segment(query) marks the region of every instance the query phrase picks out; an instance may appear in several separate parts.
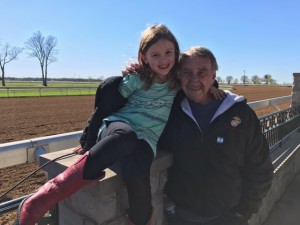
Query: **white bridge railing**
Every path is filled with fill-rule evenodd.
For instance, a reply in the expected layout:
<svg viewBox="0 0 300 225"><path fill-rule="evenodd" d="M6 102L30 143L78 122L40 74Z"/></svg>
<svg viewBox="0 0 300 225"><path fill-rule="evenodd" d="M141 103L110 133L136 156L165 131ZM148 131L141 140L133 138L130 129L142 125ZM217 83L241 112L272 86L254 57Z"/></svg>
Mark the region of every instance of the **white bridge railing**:
<svg viewBox="0 0 300 225"><path fill-rule="evenodd" d="M271 105L275 107L279 112L279 107L278 109L277 104L281 102L285 102L290 101L291 103L292 95L288 95L290 96L283 96L281 97L268 99L264 100L256 101L248 103L251 108L255 110L256 109L265 107Z"/></svg>

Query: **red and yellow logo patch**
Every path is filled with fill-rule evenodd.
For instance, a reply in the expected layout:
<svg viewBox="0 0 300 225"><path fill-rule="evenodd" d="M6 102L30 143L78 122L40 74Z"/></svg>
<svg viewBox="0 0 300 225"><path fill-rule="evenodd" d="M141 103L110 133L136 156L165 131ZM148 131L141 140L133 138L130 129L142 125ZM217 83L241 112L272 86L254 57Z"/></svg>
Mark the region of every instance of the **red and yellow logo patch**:
<svg viewBox="0 0 300 225"><path fill-rule="evenodd" d="M242 122L240 117L239 116L235 116L232 118L231 125L232 127L236 127L240 125L241 123Z"/></svg>

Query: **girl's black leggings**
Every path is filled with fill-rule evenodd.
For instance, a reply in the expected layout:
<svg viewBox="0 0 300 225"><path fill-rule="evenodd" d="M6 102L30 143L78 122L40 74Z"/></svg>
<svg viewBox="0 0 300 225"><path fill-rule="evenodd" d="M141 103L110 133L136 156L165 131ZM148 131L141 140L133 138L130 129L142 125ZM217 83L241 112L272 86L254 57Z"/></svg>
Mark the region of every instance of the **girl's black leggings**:
<svg viewBox="0 0 300 225"><path fill-rule="evenodd" d="M149 144L145 141L137 138L136 134L130 126L126 123L117 121L118 122L110 122L101 134L100 140L90 149L90 153L85 166L83 174L83 179L94 179L99 176L99 173L110 166L115 162L120 161L122 170L122 175L128 191L129 208L128 215L130 220L137 225L145 225L147 222L152 212L150 179L150 169L154 157L153 152Z"/></svg>

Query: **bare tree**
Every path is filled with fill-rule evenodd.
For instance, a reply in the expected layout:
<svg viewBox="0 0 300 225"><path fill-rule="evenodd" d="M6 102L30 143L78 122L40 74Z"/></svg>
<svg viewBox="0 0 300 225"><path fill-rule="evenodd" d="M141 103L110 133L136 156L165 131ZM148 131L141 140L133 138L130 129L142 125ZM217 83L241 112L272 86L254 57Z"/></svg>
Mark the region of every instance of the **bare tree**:
<svg viewBox="0 0 300 225"><path fill-rule="evenodd" d="M264 77L266 84L268 85L272 79L272 75L268 74L265 74Z"/></svg>
<svg viewBox="0 0 300 225"><path fill-rule="evenodd" d="M2 47L0 42L0 64L2 75L2 86L5 86L5 65L10 62L17 59L17 57L23 50L22 48L16 47L12 47L7 43L5 43Z"/></svg>
<svg viewBox="0 0 300 225"><path fill-rule="evenodd" d="M223 81L221 77L217 76L216 79L219 84L222 83L223 83Z"/></svg>
<svg viewBox="0 0 300 225"><path fill-rule="evenodd" d="M47 79L48 67L51 63L56 61L58 59L55 57L58 53L58 51L56 48L57 44L57 40L54 36L50 35L49 36L45 38L39 30L35 33L25 42L26 48L30 51L29 54L30 57L34 57L38 59L39 61L42 73L43 86L47 86Z"/></svg>
<svg viewBox="0 0 300 225"><path fill-rule="evenodd" d="M272 85L276 85L277 83L277 81L276 80L271 78L270 81L271 86Z"/></svg>
<svg viewBox="0 0 300 225"><path fill-rule="evenodd" d="M261 80L258 75L255 75L251 77L251 81L255 84L260 84Z"/></svg>
<svg viewBox="0 0 300 225"><path fill-rule="evenodd" d="M238 84L239 82L239 81L236 77L233 82L234 84Z"/></svg>
<svg viewBox="0 0 300 225"><path fill-rule="evenodd" d="M230 84L232 82L233 78L232 76L227 76L226 78L227 84Z"/></svg>

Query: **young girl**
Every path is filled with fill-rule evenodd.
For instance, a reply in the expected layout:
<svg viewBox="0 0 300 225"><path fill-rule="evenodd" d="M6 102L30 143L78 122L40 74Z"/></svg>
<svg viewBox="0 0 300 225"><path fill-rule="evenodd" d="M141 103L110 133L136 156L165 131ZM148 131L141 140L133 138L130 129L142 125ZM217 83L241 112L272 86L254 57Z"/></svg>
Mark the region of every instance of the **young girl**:
<svg viewBox="0 0 300 225"><path fill-rule="evenodd" d="M176 39L166 26L160 24L149 27L142 33L138 53L138 60L140 65L139 76L135 75L126 76L119 85L120 98L128 98L125 106L105 118L102 126L99 131L98 142L92 148L85 152L81 159L55 178L49 181L34 194L20 204L18 212L17 224L24 225L33 225L52 207L59 201L71 195L79 189L104 177L104 170L118 160L121 160L123 174L128 174L125 180L127 187L130 207L128 215L131 224L145 225L151 223L152 208L151 203L150 176L150 169L152 161L156 153L156 144L166 124L177 89L177 79L174 71L179 58L179 46ZM135 176L129 176L129 170L139 173ZM134 177L140 177L136 181Z"/></svg>

